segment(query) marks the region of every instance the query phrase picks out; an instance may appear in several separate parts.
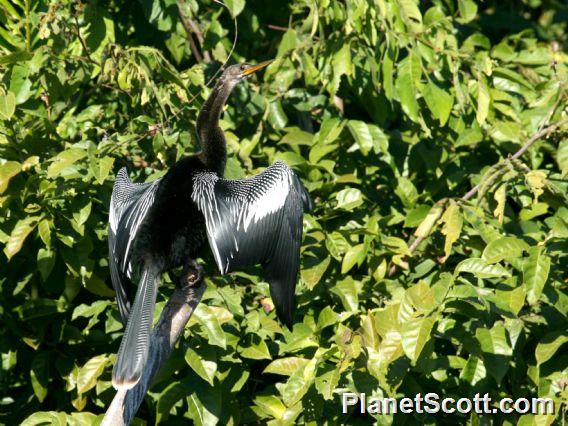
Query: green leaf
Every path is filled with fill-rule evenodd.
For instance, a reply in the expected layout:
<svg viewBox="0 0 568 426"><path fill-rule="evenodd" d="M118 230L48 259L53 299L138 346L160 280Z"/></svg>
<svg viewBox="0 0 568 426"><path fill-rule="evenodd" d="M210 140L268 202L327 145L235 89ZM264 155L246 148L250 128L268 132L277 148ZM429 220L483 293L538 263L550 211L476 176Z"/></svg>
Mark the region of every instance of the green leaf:
<svg viewBox="0 0 568 426"><path fill-rule="evenodd" d="M21 164L17 162L13 161L8 161L0 165L0 195L7 189L10 179L20 173L21 169Z"/></svg>
<svg viewBox="0 0 568 426"><path fill-rule="evenodd" d="M37 266L43 280L45 282L49 276L52 270L55 263L55 253L48 249L41 248L38 252L37 257Z"/></svg>
<svg viewBox="0 0 568 426"><path fill-rule="evenodd" d="M330 290L339 296L344 306L345 310L353 312L357 311L359 303L358 295L360 291L361 283L354 280L350 277L337 282L335 286Z"/></svg>
<svg viewBox="0 0 568 426"><path fill-rule="evenodd" d="M108 355L102 354L92 358L80 368L77 378L77 391L79 394L83 394L93 388L97 383L98 379L110 361Z"/></svg>
<svg viewBox="0 0 568 426"><path fill-rule="evenodd" d="M289 407L295 405L307 392L313 382L317 358L313 358L304 366L291 375L281 391L284 403Z"/></svg>
<svg viewBox="0 0 568 426"><path fill-rule="evenodd" d="M98 183L102 185L107 178L113 166L115 158L110 157L104 157L98 161L98 165L93 168L93 174Z"/></svg>
<svg viewBox="0 0 568 426"><path fill-rule="evenodd" d="M348 75L348 76L352 74L352 68L350 47L349 43L345 43L339 50L335 52L332 58L333 77L332 84L332 88L331 93L335 94L338 90L341 78L344 75Z"/></svg>
<svg viewBox="0 0 568 426"><path fill-rule="evenodd" d="M399 176L398 179L398 184L395 190L395 194L400 198L405 207L412 207L415 203L418 198L418 192L416 188L412 182L407 177Z"/></svg>
<svg viewBox="0 0 568 426"><path fill-rule="evenodd" d="M38 227L38 232L41 239L48 248L52 247L51 246L51 223L48 219L44 219L39 222Z"/></svg>
<svg viewBox="0 0 568 426"><path fill-rule="evenodd" d="M4 249L4 252L8 259L9 260L16 254L20 251L24 242L28 235L32 232L40 218L36 216L29 216L25 218L18 221L15 226Z"/></svg>
<svg viewBox="0 0 568 426"><path fill-rule="evenodd" d="M525 261L523 265L523 280L527 288L527 300L530 305L536 304L540 298L547 280L551 264L551 259L546 254L543 247L539 246L532 247L528 250L529 256Z"/></svg>
<svg viewBox="0 0 568 426"><path fill-rule="evenodd" d="M195 349L187 348L185 355L185 359L191 369L212 386L216 371L217 371L217 356L214 348L205 344L204 346Z"/></svg>
<svg viewBox="0 0 568 426"><path fill-rule="evenodd" d="M410 319L402 323L401 331L402 341L402 347L407 357L414 363L417 361L425 345L430 339L432 329L437 320L433 317L420 317Z"/></svg>
<svg viewBox="0 0 568 426"><path fill-rule="evenodd" d="M480 74L477 82L478 84L477 109L476 119L479 124L485 123L489 110L490 102L491 100L488 87L485 78Z"/></svg>
<svg viewBox="0 0 568 426"><path fill-rule="evenodd" d="M269 109L268 120L271 125L276 129L283 129L286 125L288 121L288 118L283 110L281 102L277 101L269 103Z"/></svg>
<svg viewBox="0 0 568 426"><path fill-rule="evenodd" d="M59 412L52 411L48 412L37 412L31 415L24 420L19 426L42 426L46 425L55 426L67 426L67 421L68 415L64 412Z"/></svg>
<svg viewBox="0 0 568 426"><path fill-rule="evenodd" d="M429 82L422 91L425 100L428 107L432 113L433 117L439 120L441 126L444 126L448 120L451 112L454 100L453 96L433 83Z"/></svg>
<svg viewBox="0 0 568 426"><path fill-rule="evenodd" d="M435 203L432 207L425 218L416 230L414 234L416 237L420 237L424 238L428 236L432 230L436 225L441 216L444 211L443 205L439 203Z"/></svg>
<svg viewBox="0 0 568 426"><path fill-rule="evenodd" d="M486 377L486 368L482 360L474 355L470 355L467 362L465 366L462 370L460 374L460 379L468 383L472 386L474 386Z"/></svg>
<svg viewBox="0 0 568 426"><path fill-rule="evenodd" d="M301 268L301 276L302 280L311 291L317 284L318 284L325 273L331 261L330 256L327 256L324 260L309 268Z"/></svg>
<svg viewBox="0 0 568 426"><path fill-rule="evenodd" d="M523 252L529 249L529 245L520 239L512 236L506 236L490 242L485 249L482 256L485 261L490 264L497 263L504 259L509 260L521 257Z"/></svg>
<svg viewBox="0 0 568 426"><path fill-rule="evenodd" d="M398 3L400 6L404 22L412 31L420 32L422 29L422 16L416 0L398 0Z"/></svg>
<svg viewBox="0 0 568 426"><path fill-rule="evenodd" d="M513 352L506 334L506 330L502 323L496 323L490 330L483 328L476 329L476 337L484 354L484 361L492 367L488 371L490 375L494 377L499 385L505 376L509 367L510 360Z"/></svg>
<svg viewBox="0 0 568 426"><path fill-rule="evenodd" d="M474 275L479 278L489 278L508 277L512 275L504 268L500 265L496 264L487 264L485 260L480 258L470 258L466 259L458 264L455 270L456 275L463 272L468 272Z"/></svg>
<svg viewBox="0 0 568 426"><path fill-rule="evenodd" d="M325 306L319 314L317 320L317 328L320 330L327 327L335 324L339 321L339 317L337 313L333 311L333 309L329 306Z"/></svg>
<svg viewBox="0 0 568 426"><path fill-rule="evenodd" d="M445 258L449 257L451 250L452 246L458 239L461 233L462 225L463 222L461 214L459 205L455 203L451 203L442 216L441 221L445 224L442 228L442 232L445 236L445 243L444 248L445 254Z"/></svg>
<svg viewBox="0 0 568 426"><path fill-rule="evenodd" d="M169 416L170 412L176 403L184 398L188 392L187 386L183 383L176 381L168 385L159 395L156 406L156 424L166 420Z"/></svg>
<svg viewBox="0 0 568 426"><path fill-rule="evenodd" d="M49 167L47 171L47 177L51 179L60 175L63 170L68 167L72 165L79 160L87 156L87 151L79 148L71 148L63 151L54 158L52 163Z"/></svg>
<svg viewBox="0 0 568 426"><path fill-rule="evenodd" d="M561 346L568 342L568 336L565 332L561 331L555 331L557 332L548 333L538 344L535 352L535 356L538 366L546 362L551 359Z"/></svg>
<svg viewBox="0 0 568 426"><path fill-rule="evenodd" d="M506 202L506 196L507 184L505 183L500 186L494 193L493 197L497 204L496 208L493 212L494 215L499 221L501 224L503 222L505 206Z"/></svg>
<svg viewBox="0 0 568 426"><path fill-rule="evenodd" d="M324 400L332 400L333 398L334 392L338 386L341 375L339 368L339 366L333 365L327 365L324 373L320 374L320 369L318 369L318 373L315 379L315 386L318 392L323 396Z"/></svg>
<svg viewBox="0 0 568 426"><path fill-rule="evenodd" d="M222 413L221 403L222 401L222 394L220 390L212 392L208 389L199 388L190 390L195 391L187 399L188 409L184 416L192 420L195 426L204 426L215 425L219 423L219 418Z"/></svg>
<svg viewBox="0 0 568 426"><path fill-rule="evenodd" d="M282 419L286 411L286 407L276 396L272 395L260 395L255 397L254 401L257 407L259 407L262 411L268 415L273 417L278 420Z"/></svg>
<svg viewBox="0 0 568 426"><path fill-rule="evenodd" d="M73 311L72 320L81 317L89 318L89 322L87 326L83 331L87 331L99 322L98 316L107 309L107 307L111 305L111 302L107 300L98 300L90 305L82 304L76 307Z"/></svg>
<svg viewBox="0 0 568 426"><path fill-rule="evenodd" d="M209 338L209 343L225 349L227 344L226 337L217 318L211 309L207 305L199 304L195 310L193 316L205 330Z"/></svg>
<svg viewBox="0 0 568 426"><path fill-rule="evenodd" d="M40 403L44 401L48 394L49 370L49 352L41 352L35 356L32 362L30 373L33 391Z"/></svg>
<svg viewBox="0 0 568 426"><path fill-rule="evenodd" d="M357 120L349 120L347 125L353 137L357 143L361 151L365 155L367 155L373 147L373 139L370 132L369 127L365 122Z"/></svg>
<svg viewBox="0 0 568 426"><path fill-rule="evenodd" d="M242 357L257 360L268 359L272 359L270 352L265 342L262 338L255 334L249 334L244 340L243 344L239 343L240 349L240 353Z"/></svg>
<svg viewBox="0 0 568 426"><path fill-rule="evenodd" d="M16 102L16 98L14 94L10 90L6 93L0 93L0 119L5 120L10 120L15 112Z"/></svg>
<svg viewBox="0 0 568 426"><path fill-rule="evenodd" d="M73 213L73 217L78 226L82 226L87 220L91 213L92 204L93 203L89 202L86 204L76 212Z"/></svg>
<svg viewBox="0 0 568 426"><path fill-rule="evenodd" d="M349 248L344 257L342 263L341 273L344 274L348 272L352 269L355 264L361 264L366 258L367 244L359 244Z"/></svg>
<svg viewBox="0 0 568 426"><path fill-rule="evenodd" d="M478 127L471 127L473 128L466 129L462 132L460 134L456 142L456 147L474 145L482 141L483 135Z"/></svg>
<svg viewBox="0 0 568 426"><path fill-rule="evenodd" d="M276 57L279 58L283 56L287 52L294 49L297 44L297 34L295 30L289 28L284 34L279 45Z"/></svg>
<svg viewBox="0 0 568 426"><path fill-rule="evenodd" d="M337 207L344 210L350 211L363 204L363 196L360 190L355 188L346 188L336 193Z"/></svg>
<svg viewBox="0 0 568 426"><path fill-rule="evenodd" d="M399 63L398 72L395 84L397 94L403 110L411 120L418 122L420 117L419 112L419 106L417 101L419 92L415 83L420 81L421 73L420 59L411 51L408 57L404 59Z"/></svg>
<svg viewBox="0 0 568 426"><path fill-rule="evenodd" d="M326 237L326 247L329 252L333 258L337 260L341 260L344 254L350 247L350 245L340 232L334 231L327 234Z"/></svg>
<svg viewBox="0 0 568 426"><path fill-rule="evenodd" d="M565 138L560 141L556 155L556 159L559 169L561 173L562 177L566 177L568 174L568 138ZM0 185L0 193L2 192Z"/></svg>
<svg viewBox="0 0 568 426"><path fill-rule="evenodd" d="M465 24L472 21L476 17L478 8L477 4L472 0L458 0L458 6L461 18L458 19L458 22Z"/></svg>
<svg viewBox="0 0 568 426"><path fill-rule="evenodd" d="M273 361L264 369L263 373L268 373L281 375L286 376L290 376L299 369L304 367L308 363L308 359L296 357L290 357L286 358L280 358Z"/></svg>
<svg viewBox="0 0 568 426"><path fill-rule="evenodd" d="M280 141L281 144L287 144L291 146L299 146L303 145L310 146L313 144L314 136L313 134L302 130L296 127L293 128L288 131Z"/></svg>

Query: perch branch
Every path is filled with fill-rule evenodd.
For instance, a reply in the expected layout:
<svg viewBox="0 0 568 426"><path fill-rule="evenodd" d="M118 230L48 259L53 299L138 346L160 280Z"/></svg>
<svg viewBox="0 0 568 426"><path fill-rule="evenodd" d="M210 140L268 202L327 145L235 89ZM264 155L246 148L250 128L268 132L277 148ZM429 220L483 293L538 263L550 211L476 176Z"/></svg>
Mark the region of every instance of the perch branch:
<svg viewBox="0 0 568 426"><path fill-rule="evenodd" d="M202 297L205 287L202 281L198 281L191 285L186 285L181 288L176 288L164 309L150 337L150 344L147 364L144 373L136 386L127 391L118 390L103 419L102 426L120 426L130 424L143 400L145 395L151 384L154 377L162 365L169 357L184 328Z"/></svg>
<svg viewBox="0 0 568 426"><path fill-rule="evenodd" d="M535 143L540 139L544 137L547 137L558 128L568 123L568 119L564 119L541 129L534 134L522 147L510 157L500 161L501 163L508 160L515 160L519 158ZM480 182L464 195L460 199L460 201L468 201L478 192L481 187L481 182ZM411 255L414 251L425 238L425 236L418 236L408 248ZM392 276L396 271L396 265L393 264L388 272L388 276Z"/></svg>

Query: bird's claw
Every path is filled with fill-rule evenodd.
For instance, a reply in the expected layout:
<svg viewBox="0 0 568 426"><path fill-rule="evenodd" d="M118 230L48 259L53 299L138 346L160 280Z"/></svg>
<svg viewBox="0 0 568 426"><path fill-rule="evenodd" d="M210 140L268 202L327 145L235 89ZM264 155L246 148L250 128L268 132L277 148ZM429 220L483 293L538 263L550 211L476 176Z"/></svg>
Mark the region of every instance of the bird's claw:
<svg viewBox="0 0 568 426"><path fill-rule="evenodd" d="M203 267L194 260L190 260L185 266L180 276L174 276L176 283L177 287L183 288L187 286L192 287L202 281L203 275Z"/></svg>

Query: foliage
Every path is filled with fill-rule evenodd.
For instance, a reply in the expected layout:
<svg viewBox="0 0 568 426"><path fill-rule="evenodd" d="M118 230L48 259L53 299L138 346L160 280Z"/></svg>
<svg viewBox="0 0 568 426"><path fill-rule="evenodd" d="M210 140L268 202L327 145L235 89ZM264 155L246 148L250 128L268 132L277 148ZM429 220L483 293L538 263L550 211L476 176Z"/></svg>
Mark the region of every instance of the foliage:
<svg viewBox="0 0 568 426"><path fill-rule="evenodd" d="M340 393L347 391L398 397L433 391L457 398L487 392L493 397L552 397L558 404L555 416L495 415L497 423L542 425L560 421L560 402L566 398L567 295L566 288L568 143L566 137L567 56L565 52L568 9L558 1L390 0L294 0L272 3L226 0L227 10L214 1L179 0L94 1L83 4L71 1L0 0L0 245L0 281L1 423L93 423L113 398L110 373L122 332L107 269L106 224L114 173L124 165L138 182L157 178L180 157L196 151L195 115L210 90L205 85L230 51L234 35L233 16L239 21L234 61L276 59L263 75L237 86L223 119L230 151L227 174L230 178L253 174L280 158L297 170L315 200L316 210L306 217L301 276L297 291L298 310L293 331L282 328L274 316L267 286L256 270L219 277L210 258L206 258L208 276L205 296L174 353L159 376L138 416L149 421L204 424L329 421L354 423L375 420L381 424L426 421L425 414L404 417L341 415ZM564 123L516 159L509 157L541 129L556 122ZM174 287L165 275L159 292L157 316ZM196 22L203 34L192 33L190 44L184 23ZM479 190L471 200L459 199L477 183ZM457 420L478 424L473 414Z"/></svg>

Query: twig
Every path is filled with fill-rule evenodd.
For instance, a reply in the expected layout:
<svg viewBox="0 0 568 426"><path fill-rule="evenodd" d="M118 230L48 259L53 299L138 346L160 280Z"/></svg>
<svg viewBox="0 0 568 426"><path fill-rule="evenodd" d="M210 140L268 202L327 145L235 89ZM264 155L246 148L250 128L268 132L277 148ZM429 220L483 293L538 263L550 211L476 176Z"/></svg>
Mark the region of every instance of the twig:
<svg viewBox="0 0 568 426"><path fill-rule="evenodd" d="M127 391L121 390L117 392L102 421L101 426L118 426L127 425L132 421L150 386L154 377L162 365L169 357L186 324L190 318L201 299L205 288L201 280L193 285L187 285L182 288L176 288L164 309L156 326L151 334L148 361L144 373L136 386Z"/></svg>
<svg viewBox="0 0 568 426"><path fill-rule="evenodd" d="M287 31L291 28L289 28L280 26L271 24L267 24L267 26L269 29L286 32Z"/></svg>
<svg viewBox="0 0 568 426"><path fill-rule="evenodd" d="M86 43L86 42L81 33L80 28L79 22L77 16L74 16L75 26L75 30L81 44L84 50L86 55L86 59L90 62L95 65L100 66L100 64L94 60L91 56L91 52Z"/></svg>
<svg viewBox="0 0 568 426"><path fill-rule="evenodd" d="M289 28L271 24L267 24L267 27L272 30L280 31L285 32L291 29ZM317 41L319 41L319 37L314 35L312 38Z"/></svg>
<svg viewBox="0 0 568 426"><path fill-rule="evenodd" d="M177 0L176 2L181 21L183 26L186 31L191 50L197 61L197 62L201 62L210 63L211 59L209 52L203 49L204 45L204 39L200 29L196 23L188 17L183 8L184 6L183 0ZM197 39L201 49L203 50L203 55L199 50L196 44L192 34L194 34Z"/></svg>
<svg viewBox="0 0 568 426"><path fill-rule="evenodd" d="M542 128L536 133L514 154L510 158L500 161L515 160L519 158L535 143L540 139L551 134L558 128L568 123L568 119L564 119L544 128ZM469 191L461 197L460 201L468 201L478 192L481 187L481 182L476 185ZM410 255L414 251L425 238L425 236L418 236L409 247ZM388 276L392 276L396 271L396 265L393 264L389 270ZM549 117L547 118L544 122L548 121Z"/></svg>

